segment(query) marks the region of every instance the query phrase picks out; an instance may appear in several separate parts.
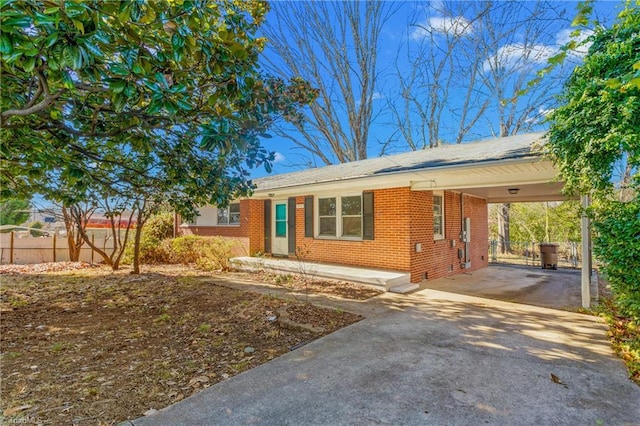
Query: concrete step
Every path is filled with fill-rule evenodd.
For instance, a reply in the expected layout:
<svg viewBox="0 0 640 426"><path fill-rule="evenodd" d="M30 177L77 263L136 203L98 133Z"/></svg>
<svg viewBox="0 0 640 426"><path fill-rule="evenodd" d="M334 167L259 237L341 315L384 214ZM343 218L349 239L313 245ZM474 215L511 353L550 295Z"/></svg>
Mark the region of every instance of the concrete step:
<svg viewBox="0 0 640 426"><path fill-rule="evenodd" d="M417 289L420 287L419 284L415 283L407 283L409 284L405 284L392 287L387 290L390 292L402 294L408 293Z"/></svg>
<svg viewBox="0 0 640 426"><path fill-rule="evenodd" d="M304 275L310 278L326 278L334 280L346 281L370 285L384 291L408 284L410 280L410 274L405 272L363 268L339 265L317 263L287 259L251 257L238 257L230 259L232 264L236 269L243 271L250 271L266 270L279 273L290 273Z"/></svg>

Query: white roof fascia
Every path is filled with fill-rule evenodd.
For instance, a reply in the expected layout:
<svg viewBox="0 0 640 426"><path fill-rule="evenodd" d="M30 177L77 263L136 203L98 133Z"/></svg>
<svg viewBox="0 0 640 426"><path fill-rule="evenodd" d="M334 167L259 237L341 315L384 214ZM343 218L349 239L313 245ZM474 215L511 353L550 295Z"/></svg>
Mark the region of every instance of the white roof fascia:
<svg viewBox="0 0 640 426"><path fill-rule="evenodd" d="M461 182L459 178L457 184L440 184L435 187L421 187L431 181L436 177L442 178L444 173L450 175L455 170L457 176L464 171L489 169L511 165L544 164L545 172L536 177L531 175L528 179L521 179L525 176L510 176L511 180L509 184L537 183L550 181L557 175L557 171L553 166L551 162L540 157L531 156L526 158L494 160L478 163L470 163L454 165L447 165L422 169L410 170L405 170L377 175L370 175L337 179L329 181L286 186L261 190L256 189L252 198L271 198L275 196L282 197L313 194L325 192L342 193L346 191L384 189L403 187L410 187L414 190L425 190L470 187L479 187L478 183L490 186L492 182L488 181L483 183L479 182L476 176L469 178L467 183ZM497 180L495 185L504 185L503 181ZM410 178L413 174L414 180Z"/></svg>

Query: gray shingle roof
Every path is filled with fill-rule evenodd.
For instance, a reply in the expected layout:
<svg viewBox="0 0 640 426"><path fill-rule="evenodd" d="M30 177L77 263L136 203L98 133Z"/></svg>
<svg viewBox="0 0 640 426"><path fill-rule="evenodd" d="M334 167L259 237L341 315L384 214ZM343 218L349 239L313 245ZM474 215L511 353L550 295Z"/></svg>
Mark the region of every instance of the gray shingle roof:
<svg viewBox="0 0 640 426"><path fill-rule="evenodd" d="M310 169L302 171L264 177L253 180L259 191L311 184L330 182L399 173L419 170L487 162L492 161L540 157L545 133L529 133L513 136L472 142L454 145L445 145L435 148L380 157L347 163Z"/></svg>

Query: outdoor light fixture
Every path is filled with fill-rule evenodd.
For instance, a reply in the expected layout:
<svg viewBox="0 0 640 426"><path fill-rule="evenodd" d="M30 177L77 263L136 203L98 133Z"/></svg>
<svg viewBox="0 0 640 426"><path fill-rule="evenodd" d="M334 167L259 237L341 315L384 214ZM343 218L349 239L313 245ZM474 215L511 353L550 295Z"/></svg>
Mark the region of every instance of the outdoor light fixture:
<svg viewBox="0 0 640 426"><path fill-rule="evenodd" d="M518 194L519 190L519 188L509 188L508 190L509 194L514 195Z"/></svg>
<svg viewBox="0 0 640 426"><path fill-rule="evenodd" d="M268 193L268 197L272 198L276 195L274 193Z"/></svg>

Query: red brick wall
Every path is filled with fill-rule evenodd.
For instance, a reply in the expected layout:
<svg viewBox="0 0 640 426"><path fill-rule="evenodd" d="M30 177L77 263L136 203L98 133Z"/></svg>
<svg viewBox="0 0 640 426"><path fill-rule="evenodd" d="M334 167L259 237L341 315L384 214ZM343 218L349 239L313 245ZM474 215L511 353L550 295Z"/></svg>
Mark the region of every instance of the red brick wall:
<svg viewBox="0 0 640 426"><path fill-rule="evenodd" d="M249 253L252 255L258 252L264 252L265 229L264 228L264 200L241 200L241 221L243 217L243 209L246 213L248 222L248 231L247 235L250 242Z"/></svg>
<svg viewBox="0 0 640 426"><path fill-rule="evenodd" d="M199 226L195 225L183 226L179 228L180 233L184 235L191 234L205 236L221 236L238 242L238 246L234 251L234 255L241 256L247 256L264 250L264 202L261 200L254 200L248 199L240 201L240 226Z"/></svg>
<svg viewBox="0 0 640 426"><path fill-rule="evenodd" d="M423 279L434 279L463 272L469 272L488 265L487 247L488 231L486 200L448 191L444 192L445 204L445 239L433 240L433 193L429 191L411 191L409 187L378 190L374 191L374 240L357 241L304 238L304 208L296 208L296 245L306 260L376 268L411 271L411 282L419 282ZM260 200L241 200L241 227L219 226L190 226L186 231L200 235L218 235L241 240L246 255L264 250L264 202ZM464 269L461 265L465 259L458 259L458 249L464 249L464 243L460 242L461 225L461 199L464 205L463 217L471 217L471 269ZM304 195L296 198L297 207L304 204ZM416 244L422 244L422 252L416 252Z"/></svg>
<svg viewBox="0 0 640 426"><path fill-rule="evenodd" d="M418 282L426 278L430 280L459 273L472 271L488 265L487 250L488 229L487 218L487 205L485 200L448 191L444 192L445 204L445 239L435 240L433 236L433 193L429 191L418 191L413 193L412 200L412 244L410 249L413 253L411 265L411 282ZM458 257L458 249L465 249L465 244L459 240L462 228L461 217L461 197L464 204L464 217L471 217L470 269L465 269L461 266L465 260ZM416 252L416 243L422 243L422 252Z"/></svg>
<svg viewBox="0 0 640 426"><path fill-rule="evenodd" d="M486 200L468 196L465 199L465 215L471 218L471 246L470 248L471 268L466 271L473 271L488 266L488 207Z"/></svg>
<svg viewBox="0 0 640 426"><path fill-rule="evenodd" d="M301 250L306 260L360 266L411 271L411 282L420 282L423 278L434 279L462 272L468 272L488 265L486 240L488 239L487 208L485 200L469 196L463 196L464 206L464 217L471 217L471 268L465 270L462 266L464 259L458 259L458 249L464 249L464 245L460 240L461 226L461 194L448 191L444 192L445 200L445 240L433 240L433 193L429 191L412 191L407 187L374 191L374 217L375 239L371 241L353 241L304 238L304 209L296 208L296 244ZM296 199L297 206L304 204L304 195ZM416 252L416 244L422 244L422 252ZM456 242L452 248L451 240Z"/></svg>
<svg viewBox="0 0 640 426"><path fill-rule="evenodd" d="M305 259L313 261L379 268L385 269L410 270L410 253L408 249L410 238L410 224L407 212L411 192L408 187L379 190L374 191L374 240L353 241L309 238L304 238L304 209L296 209L296 245L302 249L307 254ZM297 205L304 203L304 196L296 198Z"/></svg>

